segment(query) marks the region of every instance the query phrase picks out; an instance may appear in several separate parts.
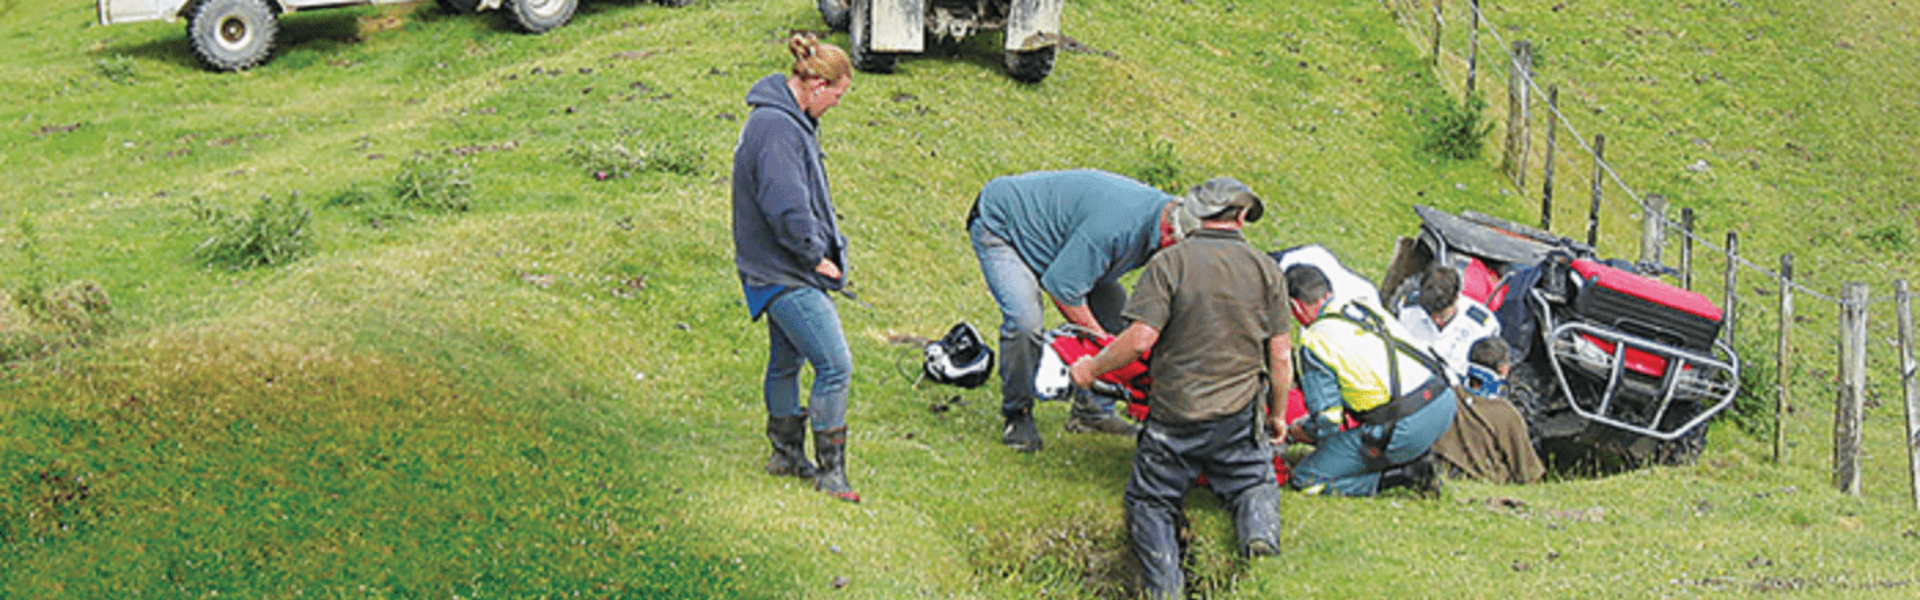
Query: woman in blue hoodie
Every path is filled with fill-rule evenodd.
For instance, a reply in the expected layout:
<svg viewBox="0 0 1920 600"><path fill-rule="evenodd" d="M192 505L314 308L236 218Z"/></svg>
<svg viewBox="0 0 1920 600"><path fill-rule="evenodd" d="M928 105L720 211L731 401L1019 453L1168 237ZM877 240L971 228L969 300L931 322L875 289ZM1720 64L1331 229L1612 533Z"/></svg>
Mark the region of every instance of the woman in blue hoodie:
<svg viewBox="0 0 1920 600"><path fill-rule="evenodd" d="M830 292L844 288L848 240L840 233L817 136L820 116L838 104L852 82L851 64L844 50L804 34L795 34L787 45L796 60L789 74L771 74L755 83L744 98L751 109L735 149L732 185L735 262L752 319L766 318L771 343L763 386L772 454L765 468L769 474L812 477L815 488L854 503L860 500L845 476L846 412L853 362ZM799 373L803 363L811 364L815 374L807 409L799 403ZM807 419L811 418L817 467L805 457Z"/></svg>

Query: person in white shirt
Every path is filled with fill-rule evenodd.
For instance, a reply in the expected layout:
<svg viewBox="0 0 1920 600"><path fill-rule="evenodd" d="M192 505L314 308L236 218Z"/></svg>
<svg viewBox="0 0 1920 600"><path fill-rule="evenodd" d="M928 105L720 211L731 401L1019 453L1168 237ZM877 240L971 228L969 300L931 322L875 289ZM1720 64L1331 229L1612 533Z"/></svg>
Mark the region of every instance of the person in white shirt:
<svg viewBox="0 0 1920 600"><path fill-rule="evenodd" d="M1398 309L1398 318L1416 343L1426 345L1440 358L1451 381L1456 385L1464 384L1470 363L1469 354L1474 343L1488 337L1499 337L1500 325L1493 312L1480 302L1460 294L1461 283L1460 272L1452 267L1436 263L1423 276L1418 290L1406 298Z"/></svg>

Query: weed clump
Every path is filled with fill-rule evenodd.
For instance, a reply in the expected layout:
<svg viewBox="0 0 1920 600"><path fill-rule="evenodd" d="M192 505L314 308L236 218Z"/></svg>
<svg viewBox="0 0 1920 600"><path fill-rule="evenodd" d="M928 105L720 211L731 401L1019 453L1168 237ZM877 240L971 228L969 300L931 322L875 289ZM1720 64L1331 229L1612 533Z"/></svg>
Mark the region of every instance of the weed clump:
<svg viewBox="0 0 1920 600"><path fill-rule="evenodd" d="M465 212L471 209L472 186L470 165L465 162L449 162L428 154L415 153L404 161L401 169L394 177L395 195L404 206L445 212Z"/></svg>
<svg viewBox="0 0 1920 600"><path fill-rule="evenodd" d="M1134 174L1135 178L1142 182L1171 194L1182 194L1180 178L1181 174L1180 159L1171 142L1163 139L1149 140L1141 162Z"/></svg>
<svg viewBox="0 0 1920 600"><path fill-rule="evenodd" d="M1435 116L1428 121L1424 134L1423 149L1443 158L1454 160L1470 160L1479 158L1483 150L1483 140L1492 128L1492 122L1485 117L1486 101L1476 93L1470 95L1460 104L1443 104Z"/></svg>
<svg viewBox="0 0 1920 600"><path fill-rule="evenodd" d="M1857 237L1872 249L1880 252L1895 253L1906 251L1913 243L1912 235L1905 226L1899 223L1887 223L1868 231L1858 234Z"/></svg>
<svg viewBox="0 0 1920 600"><path fill-rule="evenodd" d="M0 327L0 362L26 358L61 347L80 344L107 331L114 322L112 302L104 287L91 280L75 280L56 285L52 271L40 250L37 231L29 215L23 215L18 223L19 241L17 245L26 269L18 285L5 291L11 302L28 320L27 327L14 328Z"/></svg>
<svg viewBox="0 0 1920 600"><path fill-rule="evenodd" d="M566 152L568 159L578 165L597 180L617 179L653 172L689 176L700 175L703 171L704 154L695 150L665 142L627 141L616 140L608 143L591 143L569 147Z"/></svg>
<svg viewBox="0 0 1920 600"><path fill-rule="evenodd" d="M297 193L283 201L277 201L264 194L249 213L235 213L195 198L190 207L196 219L212 230L209 236L193 249L194 256L206 264L238 269L287 264L307 252L310 236L311 211L299 205Z"/></svg>
<svg viewBox="0 0 1920 600"><path fill-rule="evenodd" d="M102 76L116 84L129 85L136 83L137 79L135 64L131 58L122 54L116 54L110 57L100 59L95 62L95 70Z"/></svg>

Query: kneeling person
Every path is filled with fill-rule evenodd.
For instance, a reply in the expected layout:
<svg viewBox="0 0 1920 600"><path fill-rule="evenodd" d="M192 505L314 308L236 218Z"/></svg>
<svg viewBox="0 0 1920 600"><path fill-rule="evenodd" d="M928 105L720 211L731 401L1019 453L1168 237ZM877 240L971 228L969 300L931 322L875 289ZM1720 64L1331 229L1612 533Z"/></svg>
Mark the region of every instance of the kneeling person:
<svg viewBox="0 0 1920 600"><path fill-rule="evenodd" d="M1130 363L1148 349L1152 351L1148 420L1137 438L1132 473L1126 490L1126 518L1134 552L1144 567L1150 597L1179 598L1184 588L1177 535L1184 494L1201 473L1232 512L1242 555L1270 555L1278 552L1278 495L1270 438L1283 430L1283 401L1292 378L1286 280L1273 261L1250 246L1240 232L1245 223L1261 218L1264 204L1242 183L1222 176L1192 189L1181 204L1182 218L1200 221L1199 228L1180 244L1158 253L1147 263L1123 315L1132 321L1119 338L1096 356L1075 361L1070 371L1075 384L1085 387L1101 374Z"/></svg>
<svg viewBox="0 0 1920 600"><path fill-rule="evenodd" d="M1355 302L1333 305L1328 279L1317 267L1296 265L1285 272L1294 315L1303 327L1299 365L1301 390L1309 413L1291 429L1288 437L1315 445L1315 450L1293 469L1290 485L1310 493L1336 493L1349 496L1370 496L1385 488L1405 486L1421 492L1437 492L1438 480L1427 452L1448 427L1456 410L1455 395L1442 368L1429 351L1407 342L1408 333L1370 303ZM1350 414L1361 424L1343 431L1338 428Z"/></svg>

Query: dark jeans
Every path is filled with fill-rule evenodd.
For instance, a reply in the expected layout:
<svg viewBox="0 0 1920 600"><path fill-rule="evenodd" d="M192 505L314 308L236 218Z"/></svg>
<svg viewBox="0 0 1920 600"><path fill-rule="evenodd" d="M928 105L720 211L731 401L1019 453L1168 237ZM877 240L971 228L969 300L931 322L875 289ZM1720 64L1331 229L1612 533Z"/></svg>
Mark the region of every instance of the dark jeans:
<svg viewBox="0 0 1920 600"><path fill-rule="evenodd" d="M1382 425L1365 425L1331 435L1317 443L1313 452L1293 468L1290 483L1294 488L1317 493L1336 493L1347 496L1370 496L1377 493L1382 469L1409 463L1429 450L1435 441L1450 427L1457 408L1454 392L1450 388L1423 408L1393 423L1390 437L1384 453L1384 461L1370 461L1365 457L1370 441L1388 433Z"/></svg>
<svg viewBox="0 0 1920 600"><path fill-rule="evenodd" d="M1179 597L1185 584L1180 566L1178 531L1184 505L1184 496L1198 475L1205 474L1211 488L1233 512L1242 547L1257 537L1277 548L1279 519L1273 453L1260 421L1256 398L1244 411L1208 422L1168 424L1150 418L1137 438L1132 472L1125 494L1125 515L1135 555L1141 561L1150 597Z"/></svg>

